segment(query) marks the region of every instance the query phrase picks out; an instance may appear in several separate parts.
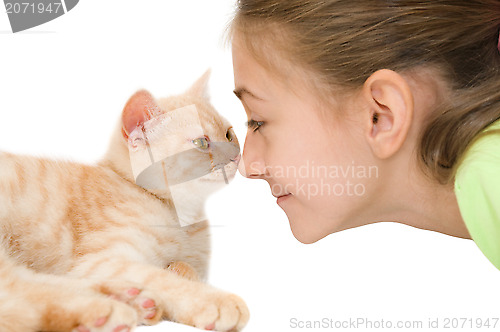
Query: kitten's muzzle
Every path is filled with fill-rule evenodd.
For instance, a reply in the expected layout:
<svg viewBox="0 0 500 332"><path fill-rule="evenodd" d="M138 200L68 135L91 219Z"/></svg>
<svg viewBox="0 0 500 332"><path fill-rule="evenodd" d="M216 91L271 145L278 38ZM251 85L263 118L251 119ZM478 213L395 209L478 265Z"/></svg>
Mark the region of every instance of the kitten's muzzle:
<svg viewBox="0 0 500 332"><path fill-rule="evenodd" d="M236 165L238 165L241 159L241 154L238 154L234 159L230 159L231 161L236 163Z"/></svg>

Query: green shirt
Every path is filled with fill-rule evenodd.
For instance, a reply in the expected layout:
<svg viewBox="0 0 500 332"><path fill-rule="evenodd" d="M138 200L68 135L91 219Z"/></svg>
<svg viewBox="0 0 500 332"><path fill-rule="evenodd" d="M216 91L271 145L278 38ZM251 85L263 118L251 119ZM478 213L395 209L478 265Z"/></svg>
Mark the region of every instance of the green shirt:
<svg viewBox="0 0 500 332"><path fill-rule="evenodd" d="M485 135L477 139L466 152L463 159L458 168L455 180L455 192L462 217L472 238L483 253L496 267L500 270L500 132ZM500 130L500 119L488 127L484 131Z"/></svg>

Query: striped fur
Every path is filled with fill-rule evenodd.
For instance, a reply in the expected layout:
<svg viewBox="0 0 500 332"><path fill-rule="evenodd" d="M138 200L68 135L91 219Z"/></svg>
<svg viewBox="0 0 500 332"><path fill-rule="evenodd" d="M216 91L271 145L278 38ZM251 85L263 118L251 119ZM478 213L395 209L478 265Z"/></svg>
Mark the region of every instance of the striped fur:
<svg viewBox="0 0 500 332"><path fill-rule="evenodd" d="M180 227L168 192L146 190L136 185L133 178L128 154L126 121L130 120L130 105L140 109L141 99L134 100L135 94L127 105L105 157L97 165L86 165L70 162L0 153L0 331L12 332L27 331L125 331L139 324L153 324L164 318L205 329L241 330L248 320L248 309L239 297L214 288L205 283L210 249L209 229L207 220L184 228ZM185 94L164 99L147 101L155 104L155 112L165 112L194 103L199 111L204 129L213 140L224 140L229 123L216 113L205 97L208 75L204 75ZM185 197L191 197L193 211L201 211L203 203L196 199L196 192L188 192ZM224 167L227 174L234 175L237 165L232 163ZM210 175L216 181L221 181L221 170ZM142 107L146 113L151 111L151 105ZM135 108L133 122L139 116ZM153 114L144 114L145 120Z"/></svg>

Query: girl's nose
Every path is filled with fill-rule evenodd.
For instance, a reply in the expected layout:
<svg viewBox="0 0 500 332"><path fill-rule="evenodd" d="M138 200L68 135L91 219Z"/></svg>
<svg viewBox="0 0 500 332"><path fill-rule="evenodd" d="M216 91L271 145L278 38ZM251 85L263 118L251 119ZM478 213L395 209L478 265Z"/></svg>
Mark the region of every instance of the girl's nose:
<svg viewBox="0 0 500 332"><path fill-rule="evenodd" d="M248 136L247 137L242 154L241 160L238 166L238 169L241 175L248 178L262 178L265 174L265 164L262 158L262 153L263 149L259 149L256 145L252 143Z"/></svg>

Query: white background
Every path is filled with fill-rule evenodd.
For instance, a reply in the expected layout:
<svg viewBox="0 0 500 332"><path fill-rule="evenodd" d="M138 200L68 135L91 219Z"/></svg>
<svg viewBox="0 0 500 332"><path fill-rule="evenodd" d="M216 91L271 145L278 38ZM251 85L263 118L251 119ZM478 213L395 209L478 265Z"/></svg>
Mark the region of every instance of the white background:
<svg viewBox="0 0 500 332"><path fill-rule="evenodd" d="M83 0L69 13L51 22L13 35L2 6L0 14L0 150L92 162L105 153L109 137L129 96L142 87L159 97L183 91L208 68L212 68L211 93L214 106L233 123L241 142L244 138L246 117L238 101L232 94L233 84L230 50L221 43L223 30L231 16L233 0L135 1ZM442 328L445 318L500 318L500 272L493 267L472 242L393 223L376 224L331 235L316 244L302 245L292 237L285 214L276 204L265 182L243 179L239 174L232 184L210 198L207 204L208 214L213 226L213 254L209 283L243 296L251 310L251 319L246 331L295 331L290 320L345 320L363 318L376 322L386 321L421 320L425 329L430 319L438 319ZM154 327L140 327L139 332L196 330L166 322Z"/></svg>

